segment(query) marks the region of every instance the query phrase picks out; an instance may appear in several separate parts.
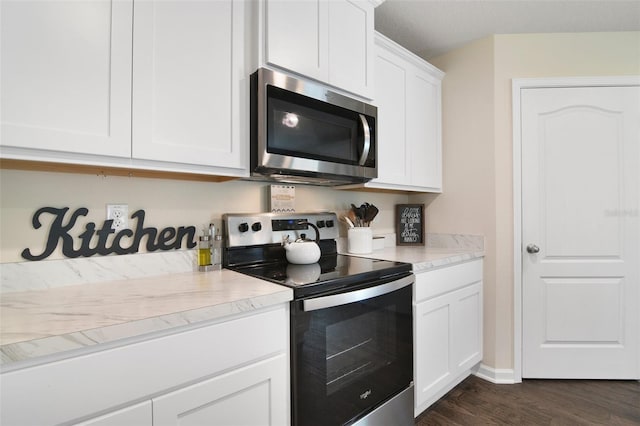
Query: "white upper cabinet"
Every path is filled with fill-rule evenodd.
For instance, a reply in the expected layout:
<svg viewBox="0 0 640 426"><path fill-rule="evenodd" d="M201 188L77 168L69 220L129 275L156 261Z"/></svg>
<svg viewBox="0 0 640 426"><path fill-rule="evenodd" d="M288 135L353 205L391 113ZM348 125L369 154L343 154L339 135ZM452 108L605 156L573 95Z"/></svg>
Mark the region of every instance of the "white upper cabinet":
<svg viewBox="0 0 640 426"><path fill-rule="evenodd" d="M264 8L265 30L265 60L267 64L274 65L324 82L328 81L328 55L327 38L328 2L324 0L267 0L261 3Z"/></svg>
<svg viewBox="0 0 640 426"><path fill-rule="evenodd" d="M374 7L369 1L345 0L339 1L329 0L329 76L328 83L335 86L370 99L373 98L374 52Z"/></svg>
<svg viewBox="0 0 640 426"><path fill-rule="evenodd" d="M129 158L131 153L131 80L132 58L132 20L133 4L132 0L112 1L96 1L91 2L71 1L5 1L1 2L1 135L0 144L3 148L11 147L17 155L25 149L36 149Z"/></svg>
<svg viewBox="0 0 640 426"><path fill-rule="evenodd" d="M240 176L247 175L249 132L249 69L245 60L250 57L252 3L240 0L141 0L49 2L26 0L2 2L2 134L1 157L9 158L165 171Z"/></svg>
<svg viewBox="0 0 640 426"><path fill-rule="evenodd" d="M378 164L378 177L374 182L383 182L391 184L408 184L408 159L406 146L407 134L407 106L405 102L401 101L407 88L408 71L403 65L396 62L396 56L390 52L378 48L376 58L376 74L378 82L385 82L377 85L376 92L376 103L378 107L377 158Z"/></svg>
<svg viewBox="0 0 640 426"><path fill-rule="evenodd" d="M411 76L407 83L406 96L407 119L406 140L406 148L409 159L410 185L436 192L440 192L442 187L442 172L441 168L442 160L441 125L441 79L431 74L428 70L415 67Z"/></svg>
<svg viewBox="0 0 640 426"><path fill-rule="evenodd" d="M261 43L262 55L261 63L281 68L325 83L340 89L371 99L373 95L374 4L367 0L266 0L261 2L263 21L263 38Z"/></svg>
<svg viewBox="0 0 640 426"><path fill-rule="evenodd" d="M133 158L212 166L245 168L243 141L248 142L248 92L248 73L244 67L245 31L245 2L228 0L196 1L136 1L134 6L133 123Z"/></svg>
<svg viewBox="0 0 640 426"><path fill-rule="evenodd" d="M380 34L376 33L375 70L377 82L374 103L378 108L378 133L377 144L378 178L364 185L365 187L405 191L442 192L441 83L444 73Z"/></svg>

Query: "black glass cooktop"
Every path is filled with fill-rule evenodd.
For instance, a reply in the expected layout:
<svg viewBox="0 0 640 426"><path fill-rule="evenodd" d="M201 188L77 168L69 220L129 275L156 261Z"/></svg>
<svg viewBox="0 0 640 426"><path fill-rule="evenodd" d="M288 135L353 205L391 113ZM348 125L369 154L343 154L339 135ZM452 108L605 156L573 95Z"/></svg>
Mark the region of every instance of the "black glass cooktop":
<svg viewBox="0 0 640 426"><path fill-rule="evenodd" d="M262 264L230 267L235 271L283 285L294 289L294 299L327 293L344 291L354 287L364 286L369 283L397 278L396 275L403 276L411 272L411 264L405 263L337 254L323 255L317 263L306 265L298 265L280 261Z"/></svg>

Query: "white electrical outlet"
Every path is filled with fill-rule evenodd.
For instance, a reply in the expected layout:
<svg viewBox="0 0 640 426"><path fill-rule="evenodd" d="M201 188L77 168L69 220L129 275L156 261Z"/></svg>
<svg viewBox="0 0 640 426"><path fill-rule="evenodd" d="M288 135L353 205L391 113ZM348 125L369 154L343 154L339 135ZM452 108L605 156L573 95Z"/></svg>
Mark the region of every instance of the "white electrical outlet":
<svg viewBox="0 0 640 426"><path fill-rule="evenodd" d="M112 229L116 230L127 229L128 227L128 204L106 204L106 220L113 220Z"/></svg>

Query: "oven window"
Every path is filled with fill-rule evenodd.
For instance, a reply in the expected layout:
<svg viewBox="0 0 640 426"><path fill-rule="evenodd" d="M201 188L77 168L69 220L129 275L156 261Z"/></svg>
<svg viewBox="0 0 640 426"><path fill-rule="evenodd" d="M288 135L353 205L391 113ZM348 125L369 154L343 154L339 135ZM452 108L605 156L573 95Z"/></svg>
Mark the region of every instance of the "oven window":
<svg viewBox="0 0 640 426"><path fill-rule="evenodd" d="M398 311L393 304L389 310L373 311L332 324L326 328L326 394L329 396L368 375L375 374L379 369L396 361L396 347L395 318L390 312Z"/></svg>

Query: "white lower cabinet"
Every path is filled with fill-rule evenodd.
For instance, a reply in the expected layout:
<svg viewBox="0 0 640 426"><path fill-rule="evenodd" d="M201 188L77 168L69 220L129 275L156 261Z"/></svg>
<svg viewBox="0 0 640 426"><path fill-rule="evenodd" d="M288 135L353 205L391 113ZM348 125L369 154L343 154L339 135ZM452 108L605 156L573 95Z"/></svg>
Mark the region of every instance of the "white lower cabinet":
<svg viewBox="0 0 640 426"><path fill-rule="evenodd" d="M285 425L289 425L289 321L288 304L229 318L162 336L152 337L122 345L34 366L1 372L2 396L0 403L0 425L37 425L70 424L88 426L134 425L139 426L164 425Z"/></svg>
<svg viewBox="0 0 640 426"><path fill-rule="evenodd" d="M139 426L152 425L152 401L144 401L144 402L118 410L75 424L74 426L115 426L134 425Z"/></svg>
<svg viewBox="0 0 640 426"><path fill-rule="evenodd" d="M288 366L286 354L279 355L202 381L141 403L74 424L74 426L169 426L232 425L271 425L276 426L288 424L288 404L282 399L288 392L287 380L288 376Z"/></svg>
<svg viewBox="0 0 640 426"><path fill-rule="evenodd" d="M276 357L241 368L220 376L212 378L153 399L153 426L226 425L271 425L276 426L288 424L288 405L282 403L282 395L287 392L287 357L283 354Z"/></svg>
<svg viewBox="0 0 640 426"><path fill-rule="evenodd" d="M472 369L482 358L482 260L478 259L452 266L417 274L414 290L414 360L415 416L422 412L470 374Z"/></svg>

